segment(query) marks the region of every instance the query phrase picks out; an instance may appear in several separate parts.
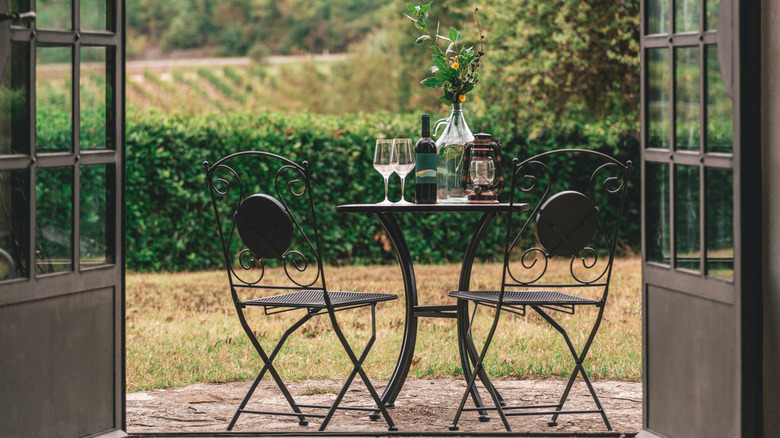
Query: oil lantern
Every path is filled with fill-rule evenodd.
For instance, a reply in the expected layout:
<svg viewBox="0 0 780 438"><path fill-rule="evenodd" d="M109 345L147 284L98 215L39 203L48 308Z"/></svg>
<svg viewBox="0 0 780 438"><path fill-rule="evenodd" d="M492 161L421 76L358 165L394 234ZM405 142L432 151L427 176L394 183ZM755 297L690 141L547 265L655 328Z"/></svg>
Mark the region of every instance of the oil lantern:
<svg viewBox="0 0 780 438"><path fill-rule="evenodd" d="M504 185L503 173L501 163L501 152L499 142L491 140L491 134L477 133L474 140L465 145L463 155L463 163L461 177L461 188L467 193L467 203L498 203L498 196Z"/></svg>

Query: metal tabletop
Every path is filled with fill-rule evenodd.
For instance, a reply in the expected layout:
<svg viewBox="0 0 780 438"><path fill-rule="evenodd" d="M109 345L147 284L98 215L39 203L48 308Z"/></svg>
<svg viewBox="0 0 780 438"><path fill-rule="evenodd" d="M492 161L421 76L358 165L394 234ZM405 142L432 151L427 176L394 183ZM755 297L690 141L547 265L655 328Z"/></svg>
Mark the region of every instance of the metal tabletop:
<svg viewBox="0 0 780 438"><path fill-rule="evenodd" d="M478 354L467 333L469 328L468 302L460 299L458 304L434 306L418 306L417 287L412 259L403 233L394 217L395 213L412 213L425 214L449 212L482 213L481 217L474 225L473 232L465 251L462 262L458 290L469 291L471 272L477 248L489 224L497 215L513 211L528 210L528 203L516 203L512 205L505 203L484 204L480 203L465 203L463 204L351 204L338 206L336 211L344 213L363 213L375 215L390 239L397 256L401 268L405 291L406 305L405 327L401 349L395 369L381 397L387 406L393 406L409 372L414 354L419 317L457 318L458 346L466 380L470 378L472 365ZM477 391L471 391L476 406L484 406ZM489 417L486 411L480 411L480 421L487 421Z"/></svg>
<svg viewBox="0 0 780 438"><path fill-rule="evenodd" d="M460 204L354 204L350 204L337 206L337 212L364 213L390 213L401 212L424 213L449 212L472 212L495 213L505 213L510 210L510 204L506 203L464 203ZM511 208L515 211L522 211L528 209L528 204L524 203L515 203Z"/></svg>

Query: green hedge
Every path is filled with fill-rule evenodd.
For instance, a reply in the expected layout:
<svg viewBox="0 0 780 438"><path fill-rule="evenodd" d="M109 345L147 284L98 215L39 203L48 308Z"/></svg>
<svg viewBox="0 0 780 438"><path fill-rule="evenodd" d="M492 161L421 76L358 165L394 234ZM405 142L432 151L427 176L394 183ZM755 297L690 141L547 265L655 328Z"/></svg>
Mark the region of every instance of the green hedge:
<svg viewBox="0 0 780 438"><path fill-rule="evenodd" d="M393 262L395 257L376 220L366 215L338 214L335 207L340 204L381 201L383 187L382 177L372 168L373 145L376 137L418 136L418 115L369 114L329 116L307 114L241 113L202 116L176 115L130 111L127 118L127 269L134 271L173 271L210 269L221 265L220 250L202 164L204 160L211 162L236 151L256 149L277 153L298 161L308 160L311 164L318 216L326 260L330 264ZM619 119L602 121L599 125L571 123L555 133L549 132L532 141L526 140L519 129L509 126L491 128L490 120L469 119L471 126L483 126L503 142L505 163L515 156L522 158L552 148L583 147L600 150L622 160L631 159L638 163L638 143L635 137L636 127ZM434 215L398 215L399 225L409 232L406 237L412 255L418 262L435 263L459 260L477 216L466 218L462 215L438 214ZM633 174L630 203L623 235L626 246L637 248L639 243L638 166ZM477 257L484 259L496 259L502 244L501 227L495 226L486 235ZM393 175L390 188L391 200L398 200L400 181ZM406 199L413 198L413 184L407 184Z"/></svg>

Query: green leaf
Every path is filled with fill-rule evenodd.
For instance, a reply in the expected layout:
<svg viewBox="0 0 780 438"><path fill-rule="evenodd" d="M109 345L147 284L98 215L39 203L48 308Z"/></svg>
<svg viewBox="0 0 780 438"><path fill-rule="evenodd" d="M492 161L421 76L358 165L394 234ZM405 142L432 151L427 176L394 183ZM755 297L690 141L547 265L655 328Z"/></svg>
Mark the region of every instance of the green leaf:
<svg viewBox="0 0 780 438"><path fill-rule="evenodd" d="M440 81L435 77L430 77L426 78L420 82L423 86L430 88L438 88L443 87L444 83Z"/></svg>
<svg viewBox="0 0 780 438"><path fill-rule="evenodd" d="M453 104L453 103L450 99L445 96L440 96L439 99L441 102L448 106Z"/></svg>
<svg viewBox="0 0 780 438"><path fill-rule="evenodd" d="M407 3L407 5L406 6L410 13L417 15L417 8L413 5L411 3Z"/></svg>
<svg viewBox="0 0 780 438"><path fill-rule="evenodd" d="M465 50L461 50L461 52L459 55L462 64L467 65L468 65L474 60L475 56L473 50L472 51L471 48Z"/></svg>
<svg viewBox="0 0 780 438"><path fill-rule="evenodd" d="M423 14L427 13L430 8L431 8L432 2L425 5L422 5L420 10L421 14Z"/></svg>
<svg viewBox="0 0 780 438"><path fill-rule="evenodd" d="M447 63L445 56L442 54L436 54L438 55L434 55L433 60L435 65L439 70L444 71L448 71L450 68L448 64Z"/></svg>
<svg viewBox="0 0 780 438"><path fill-rule="evenodd" d="M447 74L447 71L438 70L436 73L436 79L442 82L446 82L450 79L452 79L452 76Z"/></svg>
<svg viewBox="0 0 780 438"><path fill-rule="evenodd" d="M450 26L449 35L449 39L453 42L457 42L459 39L459 33L455 28L451 27Z"/></svg>
<svg viewBox="0 0 780 438"><path fill-rule="evenodd" d="M418 44L422 44L426 39L430 39L431 38L427 35L422 35L417 39L415 43Z"/></svg>

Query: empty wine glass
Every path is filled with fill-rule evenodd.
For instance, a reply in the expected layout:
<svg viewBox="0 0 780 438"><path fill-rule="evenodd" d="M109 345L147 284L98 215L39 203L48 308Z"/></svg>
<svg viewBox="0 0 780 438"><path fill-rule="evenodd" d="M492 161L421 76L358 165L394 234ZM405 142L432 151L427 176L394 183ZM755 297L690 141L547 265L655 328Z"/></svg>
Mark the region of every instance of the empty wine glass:
<svg viewBox="0 0 780 438"><path fill-rule="evenodd" d="M393 141L390 139L377 139L376 144L373 165L376 170L383 176L384 180L385 191L384 200L378 204L383 205L388 205L392 204L388 198L388 184L389 176L393 174L395 162L393 160Z"/></svg>
<svg viewBox="0 0 780 438"><path fill-rule="evenodd" d="M401 199L396 203L401 205L411 204L410 202L406 201L404 196L405 178L414 168L415 164L415 157L414 148L412 144L412 140L408 138L397 138L393 140L393 154L394 170L401 180Z"/></svg>

